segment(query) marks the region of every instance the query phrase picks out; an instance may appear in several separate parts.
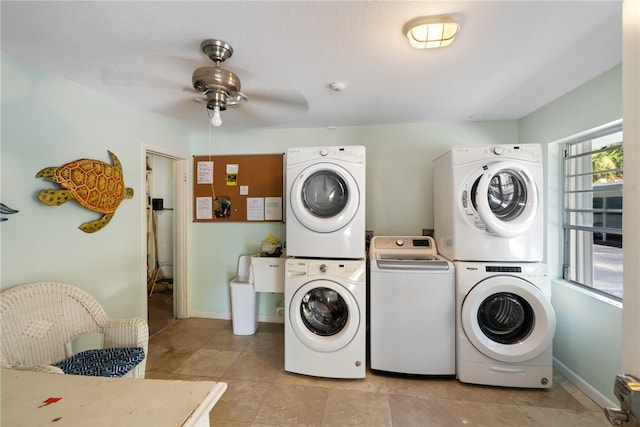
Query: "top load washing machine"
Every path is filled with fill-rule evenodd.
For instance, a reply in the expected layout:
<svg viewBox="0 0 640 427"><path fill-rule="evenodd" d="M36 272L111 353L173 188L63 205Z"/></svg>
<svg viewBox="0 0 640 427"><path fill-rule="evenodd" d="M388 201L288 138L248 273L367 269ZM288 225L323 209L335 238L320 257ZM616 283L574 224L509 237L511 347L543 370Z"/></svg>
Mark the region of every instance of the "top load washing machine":
<svg viewBox="0 0 640 427"><path fill-rule="evenodd" d="M365 246L365 146L330 147L305 147L288 149L286 159L286 233L287 255L295 257L350 259L362 259L366 257Z"/></svg>
<svg viewBox="0 0 640 427"><path fill-rule="evenodd" d="M371 241L369 252L370 308L370 353L371 369L395 373L419 375L455 375L455 279L453 263L437 255L434 240L430 237L396 237L374 236Z"/></svg>
<svg viewBox="0 0 640 427"><path fill-rule="evenodd" d="M439 253L451 260L469 261L536 262L543 260L543 211L542 207L543 169L541 146L537 144L521 144L474 147L455 147L434 161L435 235Z"/></svg>

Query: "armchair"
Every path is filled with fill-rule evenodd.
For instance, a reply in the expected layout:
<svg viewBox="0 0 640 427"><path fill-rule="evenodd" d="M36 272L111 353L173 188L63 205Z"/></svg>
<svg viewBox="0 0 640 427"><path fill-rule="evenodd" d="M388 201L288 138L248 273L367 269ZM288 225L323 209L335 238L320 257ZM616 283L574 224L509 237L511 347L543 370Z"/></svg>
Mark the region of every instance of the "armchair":
<svg viewBox="0 0 640 427"><path fill-rule="evenodd" d="M19 368L49 372L64 373L61 369L52 365L67 359L66 347L74 338L89 332L97 332L103 334L104 348L124 348L141 347L147 356L149 335L147 322L136 318L116 320L109 318L96 299L80 288L66 284L46 282L21 285L3 290L0 295L0 365L4 368ZM146 357L123 376L132 378L145 378Z"/></svg>

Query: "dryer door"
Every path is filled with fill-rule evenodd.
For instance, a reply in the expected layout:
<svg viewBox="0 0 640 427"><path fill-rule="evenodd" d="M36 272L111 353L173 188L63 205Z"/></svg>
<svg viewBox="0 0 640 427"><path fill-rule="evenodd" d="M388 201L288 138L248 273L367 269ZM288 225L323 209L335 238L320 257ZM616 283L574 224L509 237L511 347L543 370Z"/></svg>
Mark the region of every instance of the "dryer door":
<svg viewBox="0 0 640 427"><path fill-rule="evenodd" d="M321 233L327 233L337 231L349 224L357 212L360 202L359 188L353 176L341 166L329 163L317 163L308 167L298 174L291 185L289 197L289 203L296 218L303 226L310 230Z"/></svg>
<svg viewBox="0 0 640 427"><path fill-rule="evenodd" d="M360 317L359 308L353 295L344 287L338 283L327 280L315 280L302 285L294 294L289 305L289 319L292 328L298 339L308 347L318 352L333 352L341 349L350 343L355 336L360 326Z"/></svg>
<svg viewBox="0 0 640 427"><path fill-rule="evenodd" d="M539 195L532 173L517 162L506 161L494 163L486 167L482 175L477 179L472 188L472 202L481 220L490 232L503 237L513 237L525 233L532 225L538 213Z"/></svg>
<svg viewBox="0 0 640 427"><path fill-rule="evenodd" d="M556 317L550 302L538 288L526 280L513 276L504 275L487 278L472 288L463 301L460 316L465 335L477 350L489 357L498 361L519 363L535 358L548 348L555 333Z"/></svg>

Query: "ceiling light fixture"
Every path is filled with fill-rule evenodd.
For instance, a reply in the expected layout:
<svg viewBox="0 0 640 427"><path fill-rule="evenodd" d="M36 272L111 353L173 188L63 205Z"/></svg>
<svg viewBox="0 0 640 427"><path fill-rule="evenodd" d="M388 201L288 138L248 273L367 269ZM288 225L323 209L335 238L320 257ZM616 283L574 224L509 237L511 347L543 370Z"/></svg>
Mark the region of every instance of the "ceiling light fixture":
<svg viewBox="0 0 640 427"><path fill-rule="evenodd" d="M222 121L220 113L220 107L216 105L213 109L208 111L212 111L211 116L211 124L215 127L219 127L222 125Z"/></svg>
<svg viewBox="0 0 640 427"><path fill-rule="evenodd" d="M460 28L458 23L452 18L448 16L439 16L437 17L422 17L414 19L405 24L403 28L403 32L409 40L409 42L414 48L423 49L444 47L450 45L455 38Z"/></svg>

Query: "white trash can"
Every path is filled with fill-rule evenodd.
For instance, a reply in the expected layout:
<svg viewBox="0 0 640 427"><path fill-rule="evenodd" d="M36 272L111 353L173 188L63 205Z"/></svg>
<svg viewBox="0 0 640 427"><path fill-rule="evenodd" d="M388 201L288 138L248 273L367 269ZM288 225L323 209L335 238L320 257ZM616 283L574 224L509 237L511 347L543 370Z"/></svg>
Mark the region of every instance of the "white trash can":
<svg viewBox="0 0 640 427"><path fill-rule="evenodd" d="M238 269L238 275L231 280L230 285L232 322L234 335L253 335L257 329L258 323L258 308L259 310L258 294L255 290L254 284L250 280L250 275L251 255L244 255L239 258Z"/></svg>

